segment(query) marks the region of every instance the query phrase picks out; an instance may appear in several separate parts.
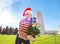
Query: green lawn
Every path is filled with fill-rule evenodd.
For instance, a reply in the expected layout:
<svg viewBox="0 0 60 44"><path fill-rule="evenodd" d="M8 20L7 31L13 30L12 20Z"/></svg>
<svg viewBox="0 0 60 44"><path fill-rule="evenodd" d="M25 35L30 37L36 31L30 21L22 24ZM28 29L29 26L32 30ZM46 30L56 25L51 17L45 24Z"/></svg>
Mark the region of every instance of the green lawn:
<svg viewBox="0 0 60 44"><path fill-rule="evenodd" d="M54 36L52 35L40 35L42 36L38 36L37 35L36 40L35 42L31 42L31 44L54 44ZM0 44L15 44L15 41L16 35L1 35L0 33ZM60 35L56 35L56 44L60 44Z"/></svg>

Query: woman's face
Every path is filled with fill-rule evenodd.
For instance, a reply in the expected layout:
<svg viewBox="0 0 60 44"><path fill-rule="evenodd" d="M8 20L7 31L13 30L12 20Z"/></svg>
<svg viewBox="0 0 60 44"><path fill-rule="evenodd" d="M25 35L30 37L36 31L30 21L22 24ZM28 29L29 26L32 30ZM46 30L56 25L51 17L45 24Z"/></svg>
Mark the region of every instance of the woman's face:
<svg viewBox="0 0 60 44"><path fill-rule="evenodd" d="M26 16L27 18L31 18L32 17L32 13L28 12L27 11Z"/></svg>

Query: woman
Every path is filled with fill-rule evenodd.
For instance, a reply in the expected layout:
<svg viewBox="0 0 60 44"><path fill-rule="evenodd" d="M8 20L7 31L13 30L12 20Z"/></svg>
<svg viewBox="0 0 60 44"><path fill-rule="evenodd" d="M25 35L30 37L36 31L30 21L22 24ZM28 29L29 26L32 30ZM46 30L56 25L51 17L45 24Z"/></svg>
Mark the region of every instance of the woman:
<svg viewBox="0 0 60 44"><path fill-rule="evenodd" d="M31 36L27 35L27 31L29 26L30 26L30 20L32 16L32 9L30 8L26 8L24 11L23 15L25 18L20 21L18 32L18 35L17 35L15 44L22 44L23 41L23 44L30 44L29 38L34 36Z"/></svg>

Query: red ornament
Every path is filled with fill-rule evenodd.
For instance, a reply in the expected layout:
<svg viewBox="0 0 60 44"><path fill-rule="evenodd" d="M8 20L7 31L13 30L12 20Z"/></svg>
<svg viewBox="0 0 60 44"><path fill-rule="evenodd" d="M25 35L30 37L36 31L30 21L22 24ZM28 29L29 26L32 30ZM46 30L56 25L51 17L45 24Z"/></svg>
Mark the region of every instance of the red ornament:
<svg viewBox="0 0 60 44"><path fill-rule="evenodd" d="M36 30L33 31L36 32Z"/></svg>

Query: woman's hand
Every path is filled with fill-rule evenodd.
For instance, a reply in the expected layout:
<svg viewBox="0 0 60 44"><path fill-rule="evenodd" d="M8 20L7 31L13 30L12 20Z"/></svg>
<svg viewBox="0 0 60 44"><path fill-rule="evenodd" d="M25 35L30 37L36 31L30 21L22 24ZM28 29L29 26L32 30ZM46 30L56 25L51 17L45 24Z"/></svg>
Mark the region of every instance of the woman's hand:
<svg viewBox="0 0 60 44"><path fill-rule="evenodd" d="M34 22L32 26L34 27L35 25L38 29L39 26L35 23Z"/></svg>
<svg viewBox="0 0 60 44"><path fill-rule="evenodd" d="M33 36L29 35L27 35L27 39L34 42L35 40L35 38Z"/></svg>

